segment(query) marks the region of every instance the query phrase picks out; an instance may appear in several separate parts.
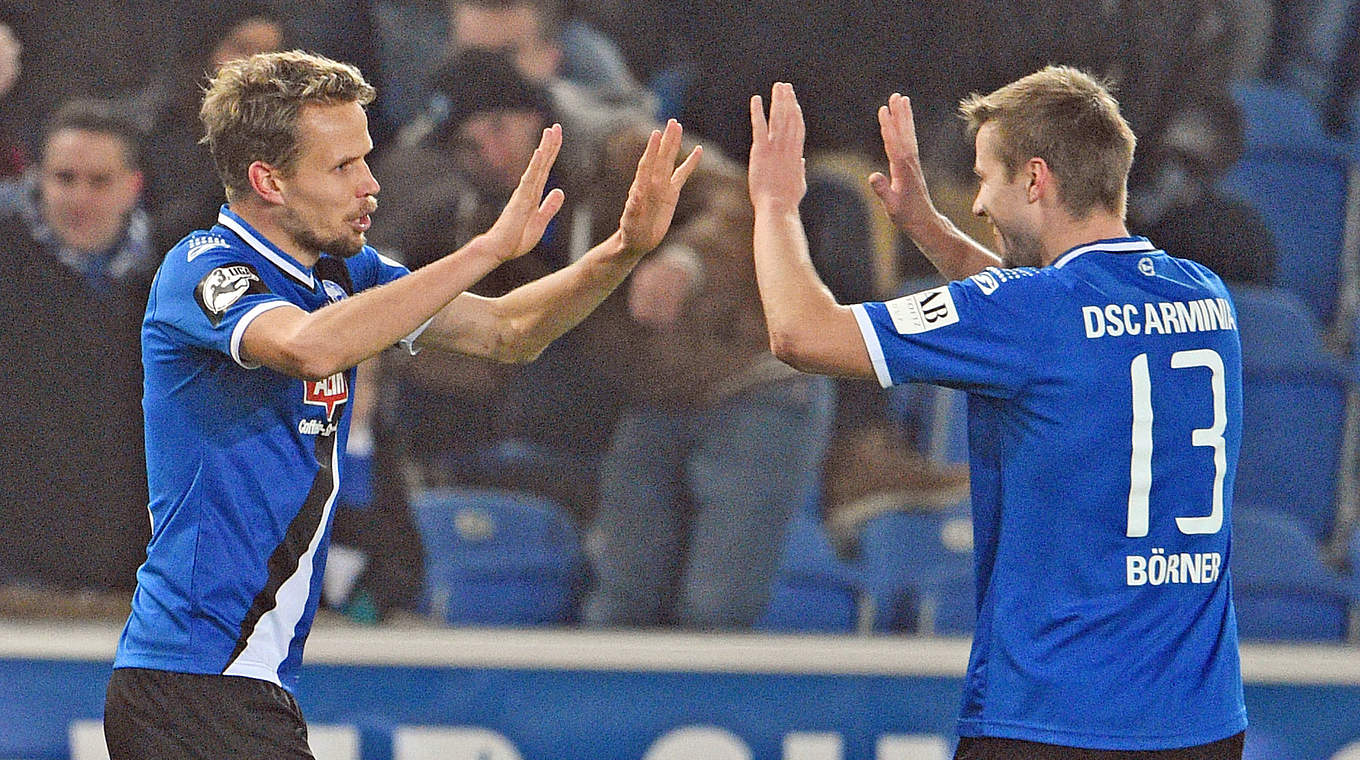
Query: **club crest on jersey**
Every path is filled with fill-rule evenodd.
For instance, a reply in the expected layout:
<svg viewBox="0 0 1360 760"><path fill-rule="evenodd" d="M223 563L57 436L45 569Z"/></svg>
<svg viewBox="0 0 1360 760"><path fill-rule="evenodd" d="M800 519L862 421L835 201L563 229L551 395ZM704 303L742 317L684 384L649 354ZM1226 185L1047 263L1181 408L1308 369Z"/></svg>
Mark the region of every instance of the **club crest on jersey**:
<svg viewBox="0 0 1360 760"><path fill-rule="evenodd" d="M337 302L348 296L345 289L339 284L330 280L322 280L322 287L330 302Z"/></svg>
<svg viewBox="0 0 1360 760"><path fill-rule="evenodd" d="M349 401L349 394L345 373L337 373L319 381L304 381L304 403L325 407L325 419L331 420L336 407Z"/></svg>
<svg viewBox="0 0 1360 760"><path fill-rule="evenodd" d="M217 326L229 308L247 294L268 293L269 291L262 281L254 268L245 263L233 263L213 269L199 282L194 291L196 301L213 326Z"/></svg>

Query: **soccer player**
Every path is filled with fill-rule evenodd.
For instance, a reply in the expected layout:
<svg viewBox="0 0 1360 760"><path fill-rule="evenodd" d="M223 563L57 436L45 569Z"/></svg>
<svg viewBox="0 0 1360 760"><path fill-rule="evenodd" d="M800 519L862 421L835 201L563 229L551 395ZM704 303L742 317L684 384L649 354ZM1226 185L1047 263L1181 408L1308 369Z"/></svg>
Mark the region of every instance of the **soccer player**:
<svg viewBox="0 0 1360 760"><path fill-rule="evenodd" d="M914 239L943 273L960 280L884 303L837 305L811 267L797 209L803 190L803 119L791 85L774 85L768 121L760 97L753 98L749 190L755 209L755 258L772 347L780 358L806 371L877 379L882 384L929 382L967 390L978 619L962 700L957 758L1240 758L1245 720L1228 562L1232 485L1241 432L1240 348L1232 304L1221 280L1203 266L1168 255L1124 227L1126 180L1136 141L1104 85L1074 68L1050 67L960 105L975 142L979 190L972 210L993 223L1000 259L937 214L926 192L908 99L895 94L877 113L891 172L869 177L895 224Z"/></svg>
<svg viewBox="0 0 1360 760"><path fill-rule="evenodd" d="M682 186L701 156L697 148L677 167L682 128L673 121L652 135L637 170L617 231L575 263L493 300L464 292L496 266L533 248L562 202L561 190L542 194L563 136L558 125L546 129L518 185L494 225L464 247L412 274L364 245L379 188L365 160L372 147L364 107L375 95L356 68L308 53L261 54L223 66L210 83L201 108L207 143L228 195L215 228L189 235L168 252L152 287L143 327L144 399L152 536L114 664L105 707L105 737L112 758L309 758L305 724L293 696L304 643L317 607L333 505L339 484L336 453L345 446L355 365L399 342L413 351L425 346L512 361L527 361L591 311L664 236Z"/></svg>

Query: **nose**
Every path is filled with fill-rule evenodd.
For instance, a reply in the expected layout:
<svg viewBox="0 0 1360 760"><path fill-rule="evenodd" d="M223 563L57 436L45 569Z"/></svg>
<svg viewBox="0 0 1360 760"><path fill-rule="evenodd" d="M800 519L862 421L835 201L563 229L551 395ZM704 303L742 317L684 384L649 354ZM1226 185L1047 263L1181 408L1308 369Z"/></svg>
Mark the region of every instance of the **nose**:
<svg viewBox="0 0 1360 760"><path fill-rule="evenodd" d="M981 194L979 193L974 200L971 209L972 214L978 217L986 217L986 212L981 201Z"/></svg>
<svg viewBox="0 0 1360 760"><path fill-rule="evenodd" d="M358 195L363 196L370 196L375 195L381 190L380 186L367 163L364 161L361 181Z"/></svg>

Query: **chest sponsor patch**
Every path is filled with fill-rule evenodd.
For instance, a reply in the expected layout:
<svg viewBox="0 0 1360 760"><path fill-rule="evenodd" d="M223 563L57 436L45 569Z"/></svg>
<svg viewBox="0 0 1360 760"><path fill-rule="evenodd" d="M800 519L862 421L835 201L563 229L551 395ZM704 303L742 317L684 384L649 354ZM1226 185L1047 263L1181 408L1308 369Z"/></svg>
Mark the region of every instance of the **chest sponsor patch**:
<svg viewBox="0 0 1360 760"><path fill-rule="evenodd" d="M196 301L213 326L219 325L224 315L229 308L247 294L257 294L270 292L252 266L242 263L233 263L213 269L196 286L194 293Z"/></svg>
<svg viewBox="0 0 1360 760"><path fill-rule="evenodd" d="M304 381L304 400L306 404L321 406L325 409L325 420L333 420L335 409L349 400L349 393L345 373L337 373L319 381Z"/></svg>
<svg viewBox="0 0 1360 760"><path fill-rule="evenodd" d="M885 305L897 332L904 335L921 333L954 324L959 321L958 313L948 286L940 286L886 302Z"/></svg>

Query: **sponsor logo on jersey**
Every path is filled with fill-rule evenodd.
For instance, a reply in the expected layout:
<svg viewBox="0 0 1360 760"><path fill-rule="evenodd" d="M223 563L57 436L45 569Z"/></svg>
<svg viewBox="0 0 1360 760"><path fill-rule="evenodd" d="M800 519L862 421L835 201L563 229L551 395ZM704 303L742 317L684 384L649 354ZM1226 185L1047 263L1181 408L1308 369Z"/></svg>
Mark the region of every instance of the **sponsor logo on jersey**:
<svg viewBox="0 0 1360 760"><path fill-rule="evenodd" d="M968 278L977 285L984 295L990 295L996 291L1002 283L1035 275L1035 270L1031 268L1024 268L1008 269L992 266L984 269Z"/></svg>
<svg viewBox="0 0 1360 760"><path fill-rule="evenodd" d="M1142 257L1138 263L1138 268L1141 273L1146 276L1153 276L1156 274L1155 265L1153 259L1149 257Z"/></svg>
<svg viewBox="0 0 1360 760"><path fill-rule="evenodd" d="M337 373L319 381L304 381L304 403L325 407L325 420L332 420L336 407L349 401L349 393L345 373Z"/></svg>
<svg viewBox="0 0 1360 760"><path fill-rule="evenodd" d="M195 287L195 298L200 307L213 325L217 326L229 308L247 294L268 293L269 291L254 268L245 263L234 263L212 269Z"/></svg>
<svg viewBox="0 0 1360 760"><path fill-rule="evenodd" d="M321 435L325 436L334 435L338 428L338 423L312 418L304 418L299 421L298 426L298 432L304 435Z"/></svg>
<svg viewBox="0 0 1360 760"><path fill-rule="evenodd" d="M886 302L885 305L897 332L902 335L915 334L936 329L957 323L960 319L948 286L941 286Z"/></svg>
<svg viewBox="0 0 1360 760"><path fill-rule="evenodd" d="M186 262L191 262L204 252L218 248L224 248L229 246L224 238L216 235L204 235L192 238L188 247L186 257Z"/></svg>

